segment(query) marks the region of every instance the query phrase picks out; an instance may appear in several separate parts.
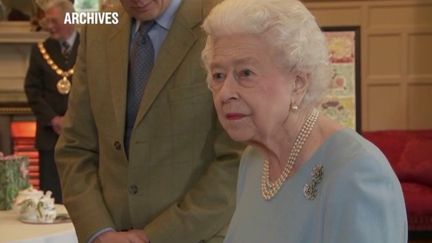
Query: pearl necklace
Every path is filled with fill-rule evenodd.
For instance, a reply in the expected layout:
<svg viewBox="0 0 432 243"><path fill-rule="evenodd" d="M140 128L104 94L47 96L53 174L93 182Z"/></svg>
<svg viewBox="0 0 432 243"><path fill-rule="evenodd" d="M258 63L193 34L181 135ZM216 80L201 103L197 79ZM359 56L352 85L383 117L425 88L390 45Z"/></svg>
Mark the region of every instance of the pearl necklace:
<svg viewBox="0 0 432 243"><path fill-rule="evenodd" d="M313 110L303 125L296 139L292 148L287 162L281 174L278 179L274 182L270 182L269 173L269 161L267 160L264 161L263 170L261 181L261 187L262 195L265 200L269 200L273 198L277 194L280 189L282 185L286 180L290 174L293 167L297 160L297 158L301 151L305 142L310 134L318 118L319 112L317 109L313 109Z"/></svg>

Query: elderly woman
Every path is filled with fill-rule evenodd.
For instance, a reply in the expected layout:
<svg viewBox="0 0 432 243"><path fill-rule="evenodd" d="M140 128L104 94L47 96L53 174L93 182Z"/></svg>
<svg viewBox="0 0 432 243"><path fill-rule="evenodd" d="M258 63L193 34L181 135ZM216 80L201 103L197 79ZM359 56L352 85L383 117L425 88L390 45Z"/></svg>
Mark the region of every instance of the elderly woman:
<svg viewBox="0 0 432 243"><path fill-rule="evenodd" d="M202 26L209 36L202 57L208 73L208 83L221 124L232 138L250 145L244 152L240 167L237 192L237 206L230 225L225 242L242 243L313 243L317 242L336 243L401 243L407 241L407 219L401 187L387 160L377 148L350 129L346 128L320 114L316 107L328 84L329 76L328 54L324 37L310 12L298 0L226 0L213 9Z"/></svg>

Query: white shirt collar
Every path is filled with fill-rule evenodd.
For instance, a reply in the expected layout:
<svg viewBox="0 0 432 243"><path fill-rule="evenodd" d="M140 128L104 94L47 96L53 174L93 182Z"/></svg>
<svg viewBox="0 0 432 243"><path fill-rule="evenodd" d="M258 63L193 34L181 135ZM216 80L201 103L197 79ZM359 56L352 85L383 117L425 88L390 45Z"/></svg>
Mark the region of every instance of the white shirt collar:
<svg viewBox="0 0 432 243"><path fill-rule="evenodd" d="M73 47L75 40L77 36L77 31L73 31L73 32L70 36L70 37L65 40L69 45L71 48Z"/></svg>

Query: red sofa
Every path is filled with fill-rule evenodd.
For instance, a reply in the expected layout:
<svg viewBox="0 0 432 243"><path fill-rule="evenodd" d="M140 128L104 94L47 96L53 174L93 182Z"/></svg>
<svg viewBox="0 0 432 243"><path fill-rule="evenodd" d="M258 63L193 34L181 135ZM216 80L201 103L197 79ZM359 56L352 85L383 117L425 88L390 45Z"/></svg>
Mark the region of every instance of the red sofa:
<svg viewBox="0 0 432 243"><path fill-rule="evenodd" d="M408 226L410 231L432 231L432 130L420 130L410 131L391 130L385 131L363 132L363 136L377 146L386 155L401 183L407 208L408 220Z"/></svg>

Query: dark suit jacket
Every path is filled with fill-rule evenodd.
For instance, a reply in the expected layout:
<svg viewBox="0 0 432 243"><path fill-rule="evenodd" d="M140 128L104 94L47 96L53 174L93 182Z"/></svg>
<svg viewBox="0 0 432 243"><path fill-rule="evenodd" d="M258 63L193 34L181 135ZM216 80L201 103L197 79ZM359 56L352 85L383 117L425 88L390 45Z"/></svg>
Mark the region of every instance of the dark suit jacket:
<svg viewBox="0 0 432 243"><path fill-rule="evenodd" d="M40 150L53 150L57 141L58 137L50 124L51 119L56 116L63 116L67 110L68 95L61 94L57 91L56 84L61 78L47 63L41 54L36 44L32 47L28 71L25 80L24 89L30 106L37 120L36 141L36 148ZM71 54L71 59L67 65L61 53L60 43L56 40L49 38L44 41L44 46L53 61L63 70L69 70L75 62L76 57L79 44L79 35L78 33Z"/></svg>
<svg viewBox="0 0 432 243"><path fill-rule="evenodd" d="M125 125L128 70L128 54L131 25L131 18L124 10L120 10L119 25L88 25L83 29L75 76L62 133L56 148L56 160L60 175L65 204L72 219L80 242L84 242L101 229L111 227L117 230L144 229L153 243L195 243L208 240L229 223L235 205L235 189L240 151L242 147L230 140L218 123L211 96L205 80L206 75L199 58L205 43L205 37L200 25L215 1L209 0L183 0L159 53L145 90L130 139L129 160L126 156L123 144Z"/></svg>

